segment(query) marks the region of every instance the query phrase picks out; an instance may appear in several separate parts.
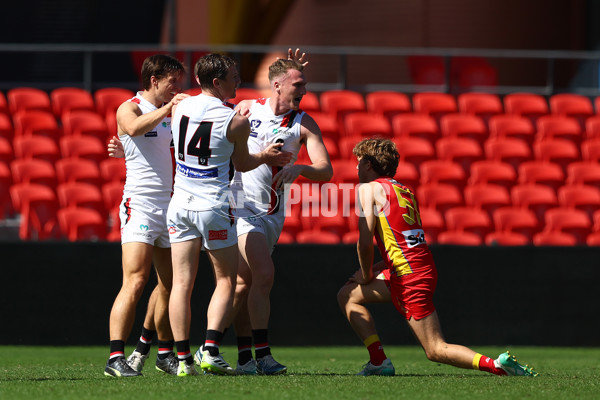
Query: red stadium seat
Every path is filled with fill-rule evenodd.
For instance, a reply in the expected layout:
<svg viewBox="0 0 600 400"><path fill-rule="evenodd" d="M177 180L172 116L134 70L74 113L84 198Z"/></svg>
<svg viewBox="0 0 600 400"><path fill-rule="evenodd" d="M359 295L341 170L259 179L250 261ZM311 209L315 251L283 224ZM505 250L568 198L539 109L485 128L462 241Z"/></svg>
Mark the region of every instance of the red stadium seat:
<svg viewBox="0 0 600 400"><path fill-rule="evenodd" d="M498 74L497 69L490 64L487 59L480 57L454 57L450 59L451 65L450 77L452 86L458 86L459 90L477 90L486 87L493 87L498 85Z"/></svg>
<svg viewBox="0 0 600 400"><path fill-rule="evenodd" d="M593 232L588 235L586 239L586 245L589 246L600 246L600 232Z"/></svg>
<svg viewBox="0 0 600 400"><path fill-rule="evenodd" d="M523 184L525 183L546 185L555 190L564 184L564 174L560 166L554 163L541 161L528 161L521 164L518 169L518 179L519 183Z"/></svg>
<svg viewBox="0 0 600 400"><path fill-rule="evenodd" d="M43 136L28 136L24 137L17 137L14 141L14 154L17 159L38 159L47 161L53 164L61 157L58 146L53 139Z"/></svg>
<svg viewBox="0 0 600 400"><path fill-rule="evenodd" d="M337 140L342 136L341 132L341 128L336 119L332 116L328 114L324 113L319 113L315 112L310 114L310 115L315 121L319 127L323 137L328 137Z"/></svg>
<svg viewBox="0 0 600 400"><path fill-rule="evenodd" d="M335 233L316 230L310 230L308 231L303 231L299 232L296 236L296 242L303 244L337 244L341 243L341 238Z"/></svg>
<svg viewBox="0 0 600 400"><path fill-rule="evenodd" d="M531 93L512 93L504 96L504 106L506 114L513 114L525 117L529 119L534 123L540 117L549 113L548 104L543 96Z"/></svg>
<svg viewBox="0 0 600 400"><path fill-rule="evenodd" d="M92 160L96 163L99 163L107 158L107 150L102 140L92 136L66 136L61 138L59 142L61 153L63 158L79 158Z"/></svg>
<svg viewBox="0 0 600 400"><path fill-rule="evenodd" d="M354 112L361 112L366 111L366 103L361 93L349 90L328 90L320 94L321 111L333 116L340 124L343 120L343 118L346 114Z"/></svg>
<svg viewBox="0 0 600 400"><path fill-rule="evenodd" d="M430 141L417 137L404 136L406 137L397 137L393 138L393 142L396 144L400 157L400 161L411 163L417 168L419 168L423 161L436 159L435 150Z"/></svg>
<svg viewBox="0 0 600 400"><path fill-rule="evenodd" d="M568 209L561 207L548 209L545 214L545 225L544 232L551 233L561 232L570 234L574 236L578 244L584 244L588 234L591 233L591 229L592 225L590 219L585 211L574 209Z"/></svg>
<svg viewBox="0 0 600 400"><path fill-rule="evenodd" d="M479 143L473 139L458 137L441 137L436 143L436 152L438 159L455 162L460 165L466 173L469 173L471 164L476 161L482 160L484 157L482 149Z"/></svg>
<svg viewBox="0 0 600 400"><path fill-rule="evenodd" d="M476 233L482 239L493 230L491 219L485 211L475 208L466 206L464 207L455 207L450 209L445 212L445 219L447 228L449 231L466 232Z"/></svg>
<svg viewBox="0 0 600 400"><path fill-rule="evenodd" d="M586 119L585 126L585 132L584 139L600 139L600 115L596 115Z"/></svg>
<svg viewBox="0 0 600 400"><path fill-rule="evenodd" d="M109 133L105 118L95 112L87 111L81 111L77 110L64 113L62 119L64 135L67 136L92 136L98 138L104 143L115 133L113 132Z"/></svg>
<svg viewBox="0 0 600 400"><path fill-rule="evenodd" d="M46 136L51 138L57 142L62 135L62 130L59 126L54 116L49 112L43 111L31 110L29 111L23 111L13 114L13 119L15 131L15 137L40 135L38 136Z"/></svg>
<svg viewBox="0 0 600 400"><path fill-rule="evenodd" d="M391 122L392 118L396 115L400 114L409 113L412 111L410 100L406 94L390 91L374 91L376 92L371 92L366 95L366 105L368 112L385 117Z"/></svg>
<svg viewBox="0 0 600 400"><path fill-rule="evenodd" d="M504 207L500 207L494 211L492 217L496 232L509 233L517 233L524 236L530 241L532 241L533 237L541 228L537 217L534 212L528 209L515 206L508 206Z"/></svg>
<svg viewBox="0 0 600 400"><path fill-rule="evenodd" d="M66 182L58 185L56 189L60 208L87 208L95 210L101 215L105 216L107 213L107 209L105 208L103 196L100 190L95 186L87 183L73 182Z"/></svg>
<svg viewBox="0 0 600 400"><path fill-rule="evenodd" d="M491 217L495 210L501 207L509 206L511 202L510 194L506 188L502 186L491 184L477 184L465 186L464 191L465 204L471 207L483 210Z"/></svg>
<svg viewBox="0 0 600 400"><path fill-rule="evenodd" d="M356 244L359 238L360 234L358 230L351 230L353 231L346 232L342 237L342 243L347 244Z"/></svg>
<svg viewBox="0 0 600 400"><path fill-rule="evenodd" d="M502 114L491 117L489 121L490 138L514 138L524 140L528 145L532 145L535 138L535 134L536 132L533 124L529 119L517 115L507 114Z"/></svg>
<svg viewBox="0 0 600 400"><path fill-rule="evenodd" d="M102 88L95 91L93 96L95 101L97 113L103 116L107 115L108 113L115 114L119 106L124 102L134 97L135 93L129 89L117 88Z"/></svg>
<svg viewBox="0 0 600 400"><path fill-rule="evenodd" d="M514 206L531 210L536 216L539 223L542 223L546 210L558 206L558 200L554 189L546 185L528 184L521 184L514 186L511 190L511 198Z"/></svg>
<svg viewBox="0 0 600 400"><path fill-rule="evenodd" d="M81 241L102 241L106 239L107 226L104 219L100 213L92 209L86 208L60 208L57 213L58 222L62 236L72 242Z"/></svg>
<svg viewBox="0 0 600 400"><path fill-rule="evenodd" d="M581 146L582 160L592 162L600 162L600 138L597 139L592 139L584 140Z"/></svg>
<svg viewBox="0 0 600 400"><path fill-rule="evenodd" d="M8 115L10 113L7 100L6 97L2 91L0 91L0 114Z"/></svg>
<svg viewBox="0 0 600 400"><path fill-rule="evenodd" d="M98 167L96 163L90 160L77 158L64 158L57 161L55 165L58 183L73 182L81 182L90 183L97 186L101 186L102 180Z"/></svg>
<svg viewBox="0 0 600 400"><path fill-rule="evenodd" d="M348 113L343 119L344 123L344 134L347 138L353 136L366 138L367 137L392 137L392 132L390 124L386 118L365 112Z"/></svg>
<svg viewBox="0 0 600 400"><path fill-rule="evenodd" d="M301 110L307 113L311 114L314 112L321 112L321 109L318 97L314 92L307 92L303 97L300 106Z"/></svg>
<svg viewBox="0 0 600 400"><path fill-rule="evenodd" d="M483 240L481 236L477 234L471 232L465 231L454 231L453 230L441 232L438 236L438 244L450 245L469 246L479 246L483 244Z"/></svg>
<svg viewBox="0 0 600 400"><path fill-rule="evenodd" d="M0 113L0 138L3 138L9 141L12 141L14 137L14 131L11 119L10 118L7 114Z"/></svg>
<svg viewBox="0 0 600 400"><path fill-rule="evenodd" d="M455 186L461 189L464 187L466 180L466 175L464 170L461 165L455 162L443 160L430 160L422 163L419 169L421 177L420 184L435 183L447 183Z"/></svg>
<svg viewBox="0 0 600 400"><path fill-rule="evenodd" d="M442 137L457 137L473 139L482 145L488 137L488 132L485 124L481 118L475 116L457 113L453 114L448 114L442 117L440 121L440 126Z"/></svg>
<svg viewBox="0 0 600 400"><path fill-rule="evenodd" d="M457 104L455 99L451 94L431 92L420 92L413 95L413 108L415 113L425 114L430 116L438 122L444 115L457 112L458 110Z"/></svg>
<svg viewBox="0 0 600 400"><path fill-rule="evenodd" d="M535 246L573 246L577 244L577 239L572 235L567 233L561 232L541 232L534 235L533 242Z"/></svg>
<svg viewBox="0 0 600 400"><path fill-rule="evenodd" d="M570 163L567 169L567 173L566 184L582 184L594 186L600 188L600 166L597 162L583 161Z"/></svg>
<svg viewBox="0 0 600 400"><path fill-rule="evenodd" d="M566 185L558 188L558 199L559 205L567 208L578 209L586 212L591 220L592 220L594 212L600 209L600 189L594 186L580 185Z"/></svg>
<svg viewBox="0 0 600 400"><path fill-rule="evenodd" d="M419 183L419 174L417 169L412 163L400 161L398 165L394 179L406 186L412 189L416 189Z"/></svg>
<svg viewBox="0 0 600 400"><path fill-rule="evenodd" d="M537 131L536 140L553 139L564 139L572 141L578 146L579 146L583 138L582 130L577 120L567 117L555 115L547 115L539 117L536 123Z"/></svg>
<svg viewBox="0 0 600 400"><path fill-rule="evenodd" d="M432 56L407 56L407 61L412 82L418 85L443 85L446 77L444 61L442 57Z"/></svg>
<svg viewBox="0 0 600 400"><path fill-rule="evenodd" d="M124 183L117 181L111 181L103 184L101 189L102 193L102 197L104 205L104 209L109 211L116 207L117 209L121 202L123 197L123 193Z"/></svg>
<svg viewBox="0 0 600 400"><path fill-rule="evenodd" d="M431 183L429 184L423 184L418 187L416 191L418 201L421 208L435 210L441 213L445 213L448 209L460 206L464 204L462 193L456 186L440 183Z"/></svg>
<svg viewBox="0 0 600 400"><path fill-rule="evenodd" d="M426 240L428 244L433 244L437 243L439 234L445 230L445 222L442 213L437 210L433 208L426 208L420 207L419 212Z"/></svg>
<svg viewBox="0 0 600 400"><path fill-rule="evenodd" d="M588 97L576 94L566 93L552 95L549 99L550 109L552 114L561 116L574 118L583 127L585 124L586 119L594 115L592 103Z"/></svg>
<svg viewBox="0 0 600 400"><path fill-rule="evenodd" d="M12 214L13 210L12 205L10 198L9 189L12 183L12 179L11 172L7 164L0 161L0 220L5 218L6 215Z"/></svg>
<svg viewBox="0 0 600 400"><path fill-rule="evenodd" d="M534 156L536 160L555 163L561 166L562 170L566 173L567 167L570 163L581 160L579 149L579 147L571 141L564 139L545 139L541 140L536 140L533 145Z"/></svg>
<svg viewBox="0 0 600 400"><path fill-rule="evenodd" d="M358 183L357 161L350 159L340 159L331 161L333 169L333 177L334 181L339 182Z"/></svg>
<svg viewBox="0 0 600 400"><path fill-rule="evenodd" d="M92 95L87 90L75 87L61 87L55 89L50 92L50 97L52 105L52 109L54 114L57 118L61 119L64 113L77 110L95 111L96 107Z"/></svg>
<svg viewBox="0 0 600 400"><path fill-rule="evenodd" d="M35 88L23 87L11 89L7 93L7 97L10 111L13 115L20 111L29 111L34 110L39 111L52 112L51 103L49 95L43 90Z"/></svg>
<svg viewBox="0 0 600 400"><path fill-rule="evenodd" d="M278 245L285 244L291 244L295 243L295 236L290 233L286 231L282 231L279 236L277 242Z"/></svg>
<svg viewBox="0 0 600 400"><path fill-rule="evenodd" d="M468 92L470 93L462 93L457 96L457 100L459 111L464 114L476 116L482 119L487 124L491 117L498 115L503 113L503 105L498 95L487 93Z"/></svg>
<svg viewBox="0 0 600 400"><path fill-rule="evenodd" d="M485 236L485 244L489 246L522 246L530 244L532 242L524 235L519 233L513 232L492 232Z"/></svg>
<svg viewBox="0 0 600 400"><path fill-rule="evenodd" d="M14 152L12 147L7 139L0 137L0 162L7 163L7 164L11 162L15 157L15 152Z"/></svg>
<svg viewBox="0 0 600 400"><path fill-rule="evenodd" d="M126 168L124 159L108 158L100 162L99 167L102 178L104 182L111 182L115 181L124 184L126 177Z"/></svg>
<svg viewBox="0 0 600 400"><path fill-rule="evenodd" d="M484 145L484 151L486 159L499 162L503 162L511 165L516 171L521 164L532 159L532 153L530 148L524 140L513 138L489 138Z"/></svg>
<svg viewBox="0 0 600 400"><path fill-rule="evenodd" d="M13 184L10 188L10 194L15 211L21 214L21 218L19 230L19 237L23 240L43 240L53 238L57 236L57 231L56 214L58 207L58 203L53 190L46 186L37 184L19 183L21 184Z"/></svg>
<svg viewBox="0 0 600 400"><path fill-rule="evenodd" d="M259 98L263 98L266 97L262 95L261 92L255 89L251 88L238 88L236 91L236 97L232 99L228 100L233 104L237 104L241 101L246 100L254 100Z"/></svg>
<svg viewBox="0 0 600 400"><path fill-rule="evenodd" d="M441 137L440 132L436 122L432 117L418 114L401 114L392 118L392 129L395 137L403 137L407 136L414 137L419 137L428 140L433 144Z"/></svg>
<svg viewBox="0 0 600 400"><path fill-rule="evenodd" d="M517 177L514 169L512 165L501 161L487 160L479 160L481 161L476 161L471 164L470 173L468 183L473 184L494 184L502 186L509 189L516 184Z"/></svg>
<svg viewBox="0 0 600 400"><path fill-rule="evenodd" d="M57 177L54 166L49 161L34 159L16 159L10 163L13 179L13 183L39 184L54 189L57 182Z"/></svg>

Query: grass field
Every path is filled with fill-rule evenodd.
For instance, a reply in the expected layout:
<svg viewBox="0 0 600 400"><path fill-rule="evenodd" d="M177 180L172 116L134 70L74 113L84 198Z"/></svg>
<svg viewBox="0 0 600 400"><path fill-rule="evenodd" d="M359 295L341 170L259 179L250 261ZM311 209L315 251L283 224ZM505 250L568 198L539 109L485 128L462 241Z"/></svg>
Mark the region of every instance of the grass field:
<svg viewBox="0 0 600 400"><path fill-rule="evenodd" d="M199 399L389 399L393 398L422 399L596 399L600 398L600 348L586 348L513 347L510 351L518 356L519 361L533 365L540 374L537 378L521 377L500 377L477 371L459 369L429 362L419 347L386 347L386 352L395 364L397 376L393 377L358 377L354 375L368 359L366 350L361 347L276 347L274 351L276 358L288 366L289 374L280 376L205 376L181 378L162 374L153 368L154 350L144 372L144 377L124 379L104 377L103 371L108 349L104 347L36 347L0 346L0 399ZM222 350L227 361L235 364L237 349L225 346ZM495 358L504 348L483 347L475 349Z"/></svg>

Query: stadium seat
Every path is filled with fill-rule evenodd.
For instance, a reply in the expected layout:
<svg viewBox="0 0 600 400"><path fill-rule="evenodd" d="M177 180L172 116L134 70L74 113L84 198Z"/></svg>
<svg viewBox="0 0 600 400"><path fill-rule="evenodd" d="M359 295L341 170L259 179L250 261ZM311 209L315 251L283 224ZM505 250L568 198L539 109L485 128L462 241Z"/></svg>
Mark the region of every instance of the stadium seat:
<svg viewBox="0 0 600 400"><path fill-rule="evenodd" d="M52 113L44 111L31 110L29 111L23 111L13 114L14 132L16 137L37 135L50 137L57 142L62 135L62 131Z"/></svg>
<svg viewBox="0 0 600 400"><path fill-rule="evenodd" d="M549 113L549 107L544 97L540 95L531 93L512 93L506 95L504 98L504 106L506 114L513 114L529 118L533 124L540 117Z"/></svg>
<svg viewBox="0 0 600 400"><path fill-rule="evenodd" d="M527 245L532 243L525 235L519 233L513 232L492 232L485 236L485 244L488 246L522 246Z"/></svg>
<svg viewBox="0 0 600 400"><path fill-rule="evenodd" d="M519 166L526 161L532 160L532 153L530 148L526 142L521 139L513 138L489 138L484 144L484 151L486 159L494 161L506 163L510 165L517 171Z"/></svg>
<svg viewBox="0 0 600 400"><path fill-rule="evenodd" d="M7 114L0 113L0 138L3 138L9 141L12 141L14 137L14 131L11 119L10 118Z"/></svg>
<svg viewBox="0 0 600 400"><path fill-rule="evenodd" d="M416 189L416 193L420 208L435 210L443 214L450 208L458 207L464 204L462 192L455 186L442 183L430 183L421 185Z"/></svg>
<svg viewBox="0 0 600 400"><path fill-rule="evenodd" d="M15 152L12 147L10 143L6 138L0 137L0 162L9 163L15 158Z"/></svg>
<svg viewBox="0 0 600 400"><path fill-rule="evenodd" d="M47 161L53 164L61 157L58 146L53 139L43 136L29 136L25 137L17 137L14 141L14 154L16 159L38 159Z"/></svg>
<svg viewBox="0 0 600 400"><path fill-rule="evenodd" d="M387 118L390 123L394 115L409 113L412 111L410 100L406 94L392 91L376 91L374 92L367 93L365 97L367 110L370 113L378 115Z"/></svg>
<svg viewBox="0 0 600 400"><path fill-rule="evenodd" d="M587 118L585 124L585 128L584 139L600 139L600 115L594 115L594 116Z"/></svg>
<svg viewBox="0 0 600 400"><path fill-rule="evenodd" d="M106 240L110 242L120 242L121 240L120 220L119 213L119 206L109 209L108 213L107 228L107 233Z"/></svg>
<svg viewBox="0 0 600 400"><path fill-rule="evenodd" d="M503 105L498 95L487 93L470 92L468 93L462 93L457 96L457 100L459 112L469 115L477 116L487 125L490 118L503 113Z"/></svg>
<svg viewBox="0 0 600 400"><path fill-rule="evenodd" d="M311 230L305 231L303 230L296 235L296 242L303 244L337 244L341 243L341 238L336 234L331 232L327 232L318 230Z"/></svg>
<svg viewBox="0 0 600 400"><path fill-rule="evenodd" d="M452 95L447 93L425 92L421 92L414 94L412 99L414 112L427 115L435 119L438 124L442 116L452 113L456 113L458 110L457 104L455 99Z"/></svg>
<svg viewBox="0 0 600 400"><path fill-rule="evenodd" d="M487 212L488 216L492 217L494 211L501 207L509 206L511 202L510 194L506 188L502 186L491 184L476 184L472 185L465 185L464 192L465 205L471 207L483 210L483 211Z"/></svg>
<svg viewBox="0 0 600 400"><path fill-rule="evenodd" d="M423 138L429 141L433 144L441 137L439 129L435 120L431 117L425 115L415 114L400 114L392 118L392 129L394 137L406 137L406 136Z"/></svg>
<svg viewBox="0 0 600 400"><path fill-rule="evenodd" d="M105 118L96 112L75 110L64 113L62 118L63 130L65 136L92 136L99 139L104 143L113 135L109 133Z"/></svg>
<svg viewBox="0 0 600 400"><path fill-rule="evenodd" d="M569 184L582 184L594 186L600 188L600 164L596 162L584 161L580 161L578 162L574 162L568 165L566 183Z"/></svg>
<svg viewBox="0 0 600 400"><path fill-rule="evenodd" d="M107 216L107 211L101 191L95 186L87 183L75 182L60 183L56 189L59 205L62 208L87 208L95 210L101 215L105 217Z"/></svg>
<svg viewBox="0 0 600 400"><path fill-rule="evenodd" d="M346 114L354 112L362 112L366 111L366 105L363 96L358 92L347 90L328 90L321 93L320 98L321 108L322 112L326 113L334 117L339 124L342 124L343 119Z"/></svg>
<svg viewBox="0 0 600 400"><path fill-rule="evenodd" d="M295 243L295 237L290 233L286 231L282 231L279 236L277 241L277 245L286 244L291 244Z"/></svg>
<svg viewBox="0 0 600 400"><path fill-rule="evenodd" d="M471 184L494 184L502 186L509 189L516 184L517 178L516 172L511 164L500 161L486 160L474 161L471 165L468 183Z"/></svg>
<svg viewBox="0 0 600 400"><path fill-rule="evenodd" d="M468 90L472 91L487 87L493 87L498 85L498 73L496 68L489 63L487 59L480 57L452 57L450 60L450 75L452 87L458 87L459 92Z"/></svg>
<svg viewBox="0 0 600 400"><path fill-rule="evenodd" d="M0 114L9 115L10 113L8 105L8 102L4 93L5 92L0 91Z"/></svg>
<svg viewBox="0 0 600 400"><path fill-rule="evenodd" d="M556 163L540 161L526 161L519 166L518 171L518 182L521 184L538 184L550 186L554 191L564 184L565 176L560 166Z"/></svg>
<svg viewBox="0 0 600 400"><path fill-rule="evenodd" d="M79 158L91 160L98 164L107 158L107 151L103 142L98 138L91 136L65 136L60 139L59 144L61 154L63 158Z"/></svg>
<svg viewBox="0 0 600 400"><path fill-rule="evenodd" d="M116 207L117 209L121 202L123 197L123 193L124 183L117 181L110 181L103 184L101 188L103 202L105 210L111 210Z"/></svg>
<svg viewBox="0 0 600 400"><path fill-rule="evenodd" d="M447 231L442 232L438 235L437 242L439 244L447 245L470 246L479 246L483 244L483 239L477 234L471 232L465 231Z"/></svg>
<svg viewBox="0 0 600 400"><path fill-rule="evenodd" d="M37 184L47 186L53 190L56 186L57 182L57 177L54 166L49 161L34 159L16 159L11 162L10 166L12 173L13 183Z"/></svg>
<svg viewBox="0 0 600 400"><path fill-rule="evenodd" d="M535 246L573 246L577 244L577 239L572 235L567 233L561 232L540 232L534 235L533 242Z"/></svg>
<svg viewBox="0 0 600 400"><path fill-rule="evenodd" d="M559 205L568 208L578 209L586 212L591 220L592 220L594 212L600 209L600 190L598 187L583 185L579 185L565 185L559 188L557 194Z"/></svg>
<svg viewBox="0 0 600 400"><path fill-rule="evenodd" d="M314 92L307 92L303 97L300 106L301 110L312 115L313 112L321 112L321 109L318 97Z"/></svg>
<svg viewBox="0 0 600 400"><path fill-rule="evenodd" d="M19 234L20 239L25 240L43 240L57 237L57 231L56 214L58 207L58 203L54 191L47 186L36 184L21 183L10 186L10 194L14 210L21 215Z"/></svg>
<svg viewBox="0 0 600 400"><path fill-rule="evenodd" d="M315 229L326 232L331 232L335 234L340 237L348 230L348 225L347 218L343 216L343 214L336 204L335 206L331 206L331 211L340 211L336 214L330 215L321 215L316 218L309 228L310 229ZM302 220L309 220L312 218L306 218ZM323 204L320 206L323 207Z"/></svg>
<svg viewBox="0 0 600 400"><path fill-rule="evenodd" d="M429 244L433 244L437 243L439 234L445 230L445 222L443 217L443 213L433 208L421 207L420 205L419 212L423 228L425 235L426 242Z"/></svg>
<svg viewBox="0 0 600 400"><path fill-rule="evenodd" d="M87 90L75 87L61 87L55 89L50 92L50 96L53 112L56 118L61 119L64 113L76 110L83 110L95 112L96 108L92 95Z"/></svg>
<svg viewBox="0 0 600 400"><path fill-rule="evenodd" d="M558 206L558 200L554 189L546 185L530 184L517 184L511 190L511 198L514 206L530 210L535 214L537 219L540 224L544 221L545 212L549 209Z"/></svg>
<svg viewBox="0 0 600 400"><path fill-rule="evenodd" d="M361 137L365 138L370 137L391 137L392 133L391 126L387 119L381 116L364 112L356 112L354 113L349 113L343 117L344 125L344 135L347 137Z"/></svg>
<svg viewBox="0 0 600 400"><path fill-rule="evenodd" d="M434 148L430 141L417 137L404 136L402 137L394 137L392 141L396 144L400 157L400 161L411 163L417 168L425 161L435 159L436 157Z"/></svg>
<svg viewBox="0 0 600 400"><path fill-rule="evenodd" d="M535 213L528 209L515 206L507 206L505 207L501 207L495 210L492 215L492 219L494 223L495 232L502 233L517 233L523 236L529 241L531 242L535 233L539 232L541 228L539 221Z"/></svg>
<svg viewBox="0 0 600 400"><path fill-rule="evenodd" d="M443 85L446 78L445 65L443 58L436 56L407 56L407 62L412 82L417 85Z"/></svg>
<svg viewBox="0 0 600 400"><path fill-rule="evenodd" d="M581 145L581 153L583 161L594 162L600 162L600 138L596 139L588 139L583 141Z"/></svg>
<svg viewBox="0 0 600 400"><path fill-rule="evenodd" d="M58 183L73 182L81 182L90 183L97 186L101 186L102 180L98 167L96 163L90 160L77 158L64 158L57 161L55 165Z"/></svg>
<svg viewBox="0 0 600 400"><path fill-rule="evenodd" d="M12 176L8 164L0 161L0 220L4 219L7 215L12 214L13 210L12 205L10 198L9 189L12 183Z"/></svg>
<svg viewBox="0 0 600 400"><path fill-rule="evenodd" d="M347 232L342 236L341 240L343 244L356 244L359 238L360 234L361 233L357 230L352 230Z"/></svg>
<svg viewBox="0 0 600 400"><path fill-rule="evenodd" d="M400 161L397 168L396 174L394 177L394 179L406 186L414 190L418 187L419 181L419 174L417 169L412 163Z"/></svg>
<svg viewBox="0 0 600 400"><path fill-rule="evenodd" d="M252 88L239 88L236 90L236 94L235 98L229 100L232 104L237 104L241 101L246 100L254 100L260 98L264 98L260 91Z"/></svg>
<svg viewBox="0 0 600 400"><path fill-rule="evenodd" d="M545 222L544 232L551 233L561 232L570 234L575 237L577 244L584 244L588 234L591 233L592 224L590 219L585 211L574 209L569 209L561 207L553 208L546 211L544 220Z"/></svg>
<svg viewBox="0 0 600 400"><path fill-rule="evenodd" d="M547 115L539 117L536 123L537 131L536 140L553 139L564 139L572 141L578 146L579 146L583 138L582 128L575 119L567 117L555 115Z"/></svg>
<svg viewBox="0 0 600 400"><path fill-rule="evenodd" d="M473 139L458 137L442 137L435 143L436 153L439 160L452 161L460 165L461 165L466 175L470 172L470 167L472 163L483 159L484 157L482 149L479 143Z"/></svg>
<svg viewBox="0 0 600 400"><path fill-rule="evenodd" d="M553 114L561 116L574 118L582 128L585 124L585 121L594 114L592 103L588 97L581 95L569 93L553 94L549 99L550 111Z"/></svg>
<svg viewBox="0 0 600 400"><path fill-rule="evenodd" d="M600 232L593 232L589 234L586 239L586 245L589 246L600 246Z"/></svg>
<svg viewBox="0 0 600 400"><path fill-rule="evenodd" d="M485 124L482 119L476 116L457 113L444 115L440 121L440 128L442 137L453 137L468 138L477 141L481 146L488 137L488 132Z"/></svg>
<svg viewBox="0 0 600 400"><path fill-rule="evenodd" d="M302 229L302 220L300 214L301 205L294 205L296 206L291 206L289 214L286 210L286 216L283 227L283 231L293 236L295 241L295 237Z"/></svg>
<svg viewBox="0 0 600 400"><path fill-rule="evenodd" d="M340 159L340 151L338 145L340 143L347 138L340 139L339 142L335 140L330 137L321 137L331 160L335 160ZM310 158L307 151L306 146L301 146L296 163L310 163ZM353 157L352 152L353 147L358 142L349 143L348 141L347 146L352 146L349 149L345 146L346 155L342 158L349 159Z"/></svg>
<svg viewBox="0 0 600 400"><path fill-rule="evenodd" d="M13 115L20 111L32 111L30 110L42 111L51 113L52 109L49 95L44 91L40 89L27 87L13 88L7 92L7 97L10 113Z"/></svg>
<svg viewBox="0 0 600 400"><path fill-rule="evenodd" d="M328 114L321 112L315 112L310 114L310 115L315 121L319 127L323 137L328 137L337 140L342 136L341 128L336 119L332 116Z"/></svg>
<svg viewBox="0 0 600 400"><path fill-rule="evenodd" d="M536 132L533 124L529 119L517 115L505 114L497 115L491 117L488 124L489 126L490 138L512 138L521 139L531 146L535 138L535 134Z"/></svg>
<svg viewBox="0 0 600 400"><path fill-rule="evenodd" d="M568 165L573 162L582 160L581 159L579 147L571 141L564 139L544 139L540 140L536 140L533 145L534 158L540 161L551 162L560 165L564 173L566 173Z"/></svg>
<svg viewBox="0 0 600 400"><path fill-rule="evenodd" d="M57 217L61 235L71 242L82 241L102 241L106 239L106 231L107 226L103 217L95 210L87 208L60 208L57 213Z"/></svg>
<svg viewBox="0 0 600 400"><path fill-rule="evenodd" d="M122 159L113 158L111 157L104 160L100 162L99 167L102 178L104 182L120 182L122 185L125 181L126 177L126 170L125 161Z"/></svg>
<svg viewBox="0 0 600 400"><path fill-rule="evenodd" d="M95 91L93 96L95 101L96 109L97 113L104 117L109 113L114 114L120 105L127 100L132 98L136 95L134 92L128 89L112 87L114 88L102 88Z"/></svg>
<svg viewBox="0 0 600 400"><path fill-rule="evenodd" d="M109 138L111 138L118 135L118 127L116 118L116 114L107 113L105 119Z"/></svg>
<svg viewBox="0 0 600 400"><path fill-rule="evenodd" d="M461 206L449 209L445 213L445 218L447 229L450 231L475 233L482 239L494 229L490 218L486 212L480 209L466 206Z"/></svg>
<svg viewBox="0 0 600 400"><path fill-rule="evenodd" d="M342 159L331 161L333 169L333 180L337 182L358 183L358 178L357 163L356 159Z"/></svg>
<svg viewBox="0 0 600 400"><path fill-rule="evenodd" d="M437 183L447 183L456 186L462 190L466 182L466 175L464 170L461 165L455 162L443 160L429 160L422 163L419 169L421 178L420 179L420 184Z"/></svg>

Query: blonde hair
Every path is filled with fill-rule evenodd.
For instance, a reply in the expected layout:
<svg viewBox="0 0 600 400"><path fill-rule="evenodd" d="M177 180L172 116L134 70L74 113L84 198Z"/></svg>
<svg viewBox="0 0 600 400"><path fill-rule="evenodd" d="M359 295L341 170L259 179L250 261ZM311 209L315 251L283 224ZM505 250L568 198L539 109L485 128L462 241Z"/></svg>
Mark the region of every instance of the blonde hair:
<svg viewBox="0 0 600 400"><path fill-rule="evenodd" d="M373 138L369 139L365 139L356 144L353 150L353 154L359 159L364 158L372 163L371 165L375 171L381 176L387 176L392 177L395 175L399 161L399 156L395 143L388 139Z"/></svg>
<svg viewBox="0 0 600 400"><path fill-rule="evenodd" d="M290 70L293 69L303 72L304 66L297 61L286 59L278 59L269 66L269 73L268 75L270 83L277 77L282 75L286 73Z"/></svg>

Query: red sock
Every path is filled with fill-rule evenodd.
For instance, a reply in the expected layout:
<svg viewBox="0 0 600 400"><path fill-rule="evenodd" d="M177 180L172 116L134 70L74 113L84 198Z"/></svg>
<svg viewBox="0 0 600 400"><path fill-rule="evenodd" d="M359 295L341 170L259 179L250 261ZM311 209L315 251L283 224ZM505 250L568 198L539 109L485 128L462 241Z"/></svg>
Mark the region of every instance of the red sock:
<svg viewBox="0 0 600 400"><path fill-rule="evenodd" d="M477 353L473 360L473 365L474 369L476 369L487 372L497 375L506 375L506 373L502 368L497 368L494 364L494 360L484 355Z"/></svg>
<svg viewBox="0 0 600 400"><path fill-rule="evenodd" d="M383 347L377 334L371 336L364 340L364 343L369 353L370 359L370 364L377 366L381 365L386 358L387 358L384 352Z"/></svg>

